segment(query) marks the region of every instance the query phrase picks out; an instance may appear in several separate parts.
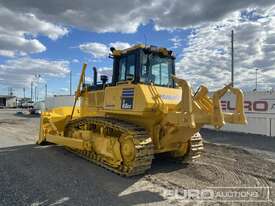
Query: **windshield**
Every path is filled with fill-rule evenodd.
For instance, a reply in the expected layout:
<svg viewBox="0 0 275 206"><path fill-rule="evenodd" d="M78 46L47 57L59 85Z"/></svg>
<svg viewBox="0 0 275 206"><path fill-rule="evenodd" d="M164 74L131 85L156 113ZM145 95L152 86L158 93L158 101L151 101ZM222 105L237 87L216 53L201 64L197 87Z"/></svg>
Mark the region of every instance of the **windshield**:
<svg viewBox="0 0 275 206"><path fill-rule="evenodd" d="M141 77L140 81L144 83L149 83L151 82L156 85L169 87L173 87L172 74L172 59L168 57L159 57L158 55L154 54L148 54L143 56L142 66L141 73Z"/></svg>

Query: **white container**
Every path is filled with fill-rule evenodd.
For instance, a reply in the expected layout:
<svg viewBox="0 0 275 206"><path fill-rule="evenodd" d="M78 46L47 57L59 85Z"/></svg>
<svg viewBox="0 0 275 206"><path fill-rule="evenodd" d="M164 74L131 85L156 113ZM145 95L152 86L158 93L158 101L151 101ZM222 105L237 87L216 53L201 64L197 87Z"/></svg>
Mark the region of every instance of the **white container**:
<svg viewBox="0 0 275 206"><path fill-rule="evenodd" d="M275 93L265 92L248 92L244 94L244 104L246 116L248 121L247 125L230 124L226 124L221 130L226 131L238 132L245 133L258 134L270 136L275 136ZM224 112L233 112L235 105L235 97L228 93L221 99L221 106ZM204 127L212 129L214 127L208 126Z"/></svg>
<svg viewBox="0 0 275 206"><path fill-rule="evenodd" d="M75 96L65 95L60 95L56 96L48 97L45 99L45 106L46 110L47 110L58 107L69 106L73 106L74 102ZM78 103L76 106L77 106L80 104Z"/></svg>

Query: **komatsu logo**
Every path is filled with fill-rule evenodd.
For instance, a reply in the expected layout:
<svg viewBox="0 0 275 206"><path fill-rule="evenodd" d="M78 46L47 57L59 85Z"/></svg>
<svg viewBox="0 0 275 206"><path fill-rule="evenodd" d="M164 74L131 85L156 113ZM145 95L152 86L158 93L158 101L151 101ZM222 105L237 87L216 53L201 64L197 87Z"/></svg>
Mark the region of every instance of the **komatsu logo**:
<svg viewBox="0 0 275 206"><path fill-rule="evenodd" d="M134 95L134 88L123 88L122 93L122 97L133 97Z"/></svg>
<svg viewBox="0 0 275 206"><path fill-rule="evenodd" d="M121 109L133 109L133 104L134 92L134 88L123 88L122 92L121 105Z"/></svg>

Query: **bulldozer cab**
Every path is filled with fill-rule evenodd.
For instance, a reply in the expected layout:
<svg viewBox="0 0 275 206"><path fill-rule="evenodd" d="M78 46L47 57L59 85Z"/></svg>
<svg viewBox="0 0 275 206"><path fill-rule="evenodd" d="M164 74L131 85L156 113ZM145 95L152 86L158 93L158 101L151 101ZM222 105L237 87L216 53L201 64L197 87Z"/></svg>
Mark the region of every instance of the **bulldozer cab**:
<svg viewBox="0 0 275 206"><path fill-rule="evenodd" d="M160 48L153 46L137 45L125 50L116 50L115 48L111 48L112 55L110 56L114 59L113 66L113 74L112 83L113 85L122 84L126 82L130 81L135 84L139 83L144 84L152 84L157 86L175 88L175 83L172 77L175 73L175 66L174 62L175 58L172 51L168 50L164 48Z"/></svg>

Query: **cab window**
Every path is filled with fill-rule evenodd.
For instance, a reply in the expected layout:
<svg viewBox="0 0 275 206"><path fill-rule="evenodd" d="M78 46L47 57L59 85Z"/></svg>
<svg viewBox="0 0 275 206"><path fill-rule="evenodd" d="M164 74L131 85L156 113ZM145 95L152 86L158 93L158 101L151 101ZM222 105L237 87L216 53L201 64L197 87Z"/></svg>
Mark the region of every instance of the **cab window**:
<svg viewBox="0 0 275 206"><path fill-rule="evenodd" d="M130 79L134 79L135 75L136 67L136 56L135 54L131 54L126 57L122 57L120 60L119 65L119 81L124 81Z"/></svg>
<svg viewBox="0 0 275 206"><path fill-rule="evenodd" d="M167 57L160 57L157 55L148 54L150 55L144 55L143 58L142 64L140 81L144 83L152 83L156 85L168 87L173 87L172 72L172 59Z"/></svg>
<svg viewBox="0 0 275 206"><path fill-rule="evenodd" d="M129 55L127 58L127 74L130 75L134 76L135 72L135 62L136 58L134 57L137 55L131 54L133 55Z"/></svg>
<svg viewBox="0 0 275 206"><path fill-rule="evenodd" d="M126 58L124 57L125 58L121 58L119 64L119 81L123 81L125 80L126 72Z"/></svg>

